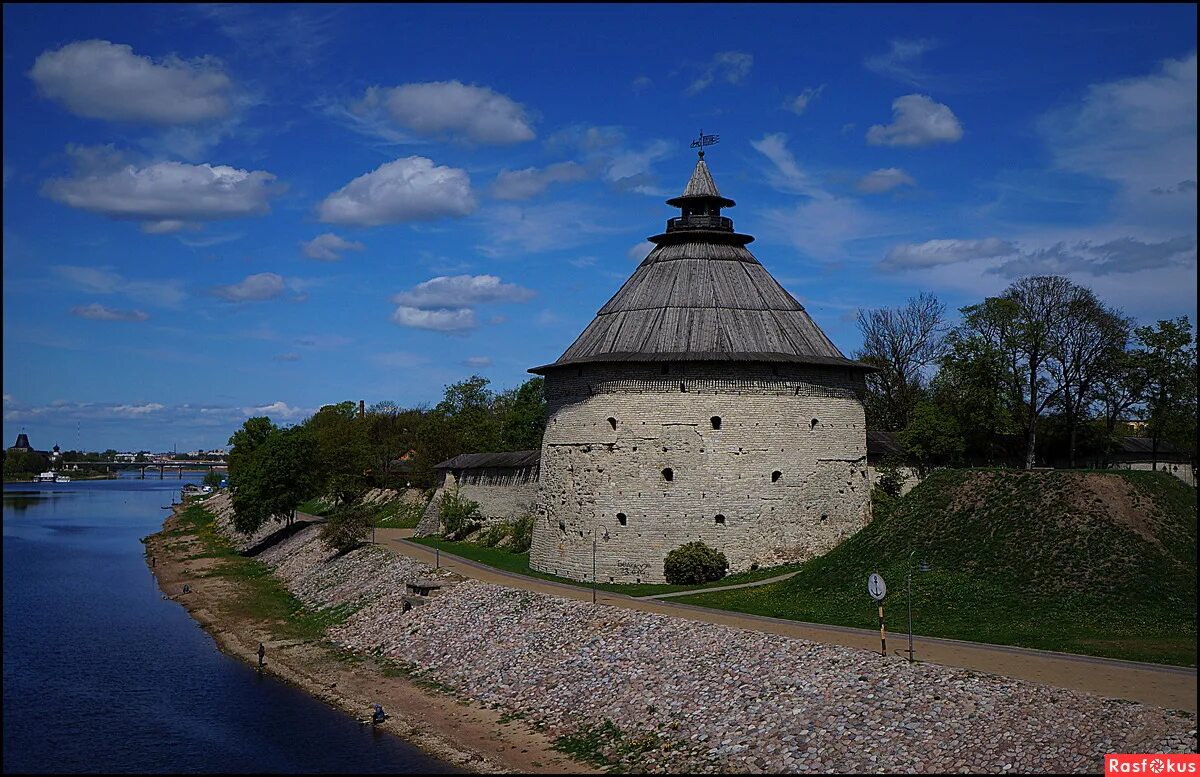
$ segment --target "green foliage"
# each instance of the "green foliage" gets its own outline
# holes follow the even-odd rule
[[[313,475],[315,489],[320,493],[332,495],[338,503],[351,503],[370,487],[370,457],[366,442],[367,426],[364,419],[358,419],[355,402],[346,401],[337,404],[324,406],[303,424],[315,445],[314,458],[317,465]]]
[[[540,449],[547,420],[548,409],[544,395],[544,379],[539,376],[527,381],[512,393],[512,398],[502,418],[501,443],[503,449],[508,451]]]
[[[306,499],[313,495],[317,484],[315,476],[315,445],[304,426],[289,429],[274,429],[250,455],[239,459],[239,472],[233,484],[232,500],[235,511],[234,528],[245,534],[251,534],[272,518],[290,518],[293,511]]]
[[[512,542],[509,549],[515,553],[527,553],[530,549],[532,542],[534,519],[532,515],[518,517],[512,526]]]
[[[965,450],[965,443],[953,416],[944,410],[943,406],[930,402],[921,402],[915,407],[908,425],[897,434],[897,439],[911,457],[924,472],[934,467],[958,464],[962,461]],[[889,492],[893,496],[899,496],[899,487],[893,492]]]
[[[383,528],[415,528],[419,523],[424,511],[423,504],[404,501],[395,501],[383,505],[376,508],[376,526]]]
[[[229,471],[231,482],[235,483],[240,476],[244,464],[277,428],[268,417],[251,417],[244,422],[242,428],[233,434],[227,442],[231,446],[228,456]]]
[[[891,497],[899,497],[905,480],[904,474],[902,470],[903,461],[894,455],[890,454],[884,457],[877,468],[877,474],[874,488]]]
[[[1186,316],[1172,320],[1159,320],[1155,326],[1137,327],[1135,334],[1142,347],[1134,352],[1135,364],[1141,378],[1149,435],[1156,446],[1164,439],[1175,443],[1183,450],[1195,453],[1197,405],[1197,363],[1196,344],[1192,337],[1190,322]]]
[[[480,519],[479,504],[463,496],[457,490],[444,492],[439,507],[439,517],[444,527],[444,536],[451,539],[458,539],[474,530],[478,525]]]
[[[203,484],[210,486],[215,489],[219,487],[223,477],[221,473],[216,470],[209,470],[205,475],[202,481]]]
[[[18,451],[10,449],[5,451],[4,462],[4,476],[13,477],[20,475],[35,475],[45,470],[47,466],[47,460],[39,454],[32,451]]]
[[[506,524],[495,524],[481,531],[480,535],[477,541],[478,544],[487,547],[496,547],[502,543],[510,534],[509,526]]]
[[[325,544],[343,554],[359,546],[370,534],[374,521],[374,511],[368,507],[360,504],[348,504],[335,509],[321,526],[319,535]]]
[[[706,583],[723,578],[728,571],[728,562],[725,555],[699,541],[695,541],[684,545],[669,552],[664,559],[664,573],[668,583],[681,585]]]
[[[601,724],[587,726],[567,735],[560,736],[555,741],[554,748],[580,762],[616,771],[614,764],[637,764],[645,753],[658,750],[662,745],[658,736],[653,734],[636,737],[629,737],[610,720],[604,719]]]

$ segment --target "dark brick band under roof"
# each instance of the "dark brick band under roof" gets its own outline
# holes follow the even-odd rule
[[[511,452],[461,454],[435,465],[435,469],[463,470],[468,469],[501,468],[523,468],[537,465],[540,459],[540,449]]]
[[[667,201],[696,212],[669,221],[667,231],[649,239],[657,245],[558,361],[528,371],[541,374],[556,368],[585,363],[658,361],[787,362],[865,370],[874,368],[846,358],[810,318],[803,306],[782,287],[745,246],[754,238],[734,232],[732,222],[718,213],[733,202],[720,196],[702,158],[683,196]]]

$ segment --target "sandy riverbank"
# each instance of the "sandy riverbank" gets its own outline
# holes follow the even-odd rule
[[[274,623],[255,618],[238,606],[239,584],[226,578],[202,576],[222,561],[214,559],[189,559],[201,546],[194,533],[173,533],[187,527],[173,510],[160,532],[146,539],[146,557],[164,594],[179,602],[214,638],[222,651],[255,666],[259,641],[266,645],[266,671],[361,720],[369,719],[373,703],[380,703],[391,717],[380,728],[397,735],[435,757],[474,772],[561,773],[592,773],[589,768],[552,749],[552,739],[521,722],[504,717],[501,710],[486,708],[422,686],[366,657],[351,662],[325,641],[280,638]]]

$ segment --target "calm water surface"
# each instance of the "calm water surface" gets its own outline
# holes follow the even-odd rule
[[[160,508],[178,497],[180,481],[123,479],[62,484],[4,484],[3,502],[3,771],[108,772],[354,772],[448,773],[453,770],[396,737],[371,730],[330,707],[223,654],[180,605],[163,598],[144,560],[140,538],[158,530],[167,513]]]

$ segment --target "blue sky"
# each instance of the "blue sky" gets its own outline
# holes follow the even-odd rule
[[[527,368],[555,360],[632,271],[673,211],[662,201],[681,192],[695,162],[688,143],[702,130],[722,137],[706,157],[739,231],[757,236],[750,248],[848,356],[859,346],[855,310],[900,304],[918,291],[932,291],[954,311],[1028,274],[1065,274],[1142,322],[1196,313],[1196,7],[1192,5],[1002,5],[206,6],[5,5],[3,10],[4,444],[24,429],[35,447],[189,449],[221,446],[249,414],[295,423],[324,404],[349,399],[435,404],[446,384],[478,372],[500,389],[520,384]]]

